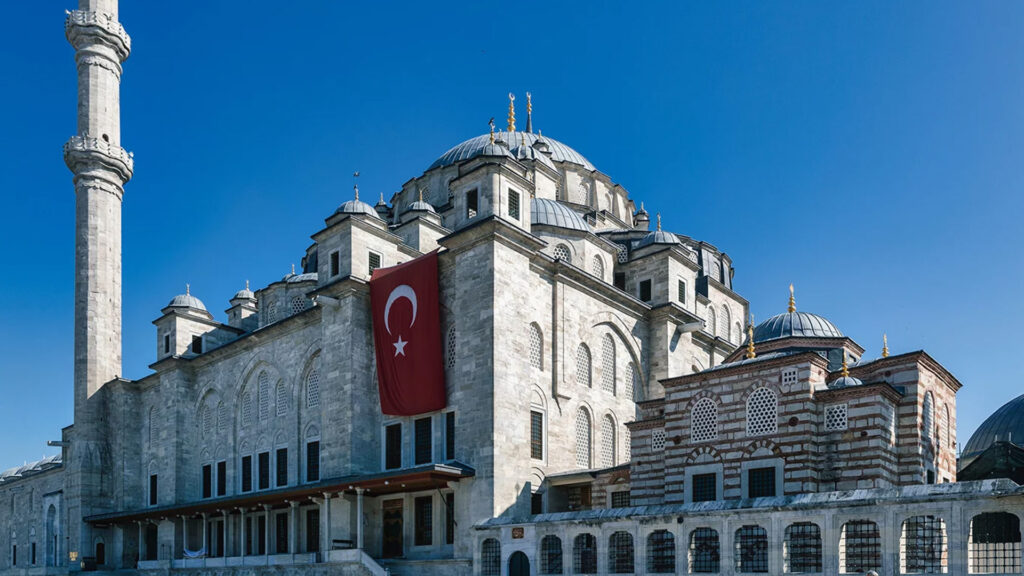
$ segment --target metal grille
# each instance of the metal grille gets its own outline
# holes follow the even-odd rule
[[[803,522],[792,524],[785,529],[783,552],[785,567],[785,571],[791,573],[818,573],[822,571],[822,543],[819,525],[812,523]]]
[[[630,506],[630,490],[622,490],[611,493],[611,508],[624,508]]]
[[[604,279],[604,265],[603,261],[600,256],[594,255],[591,266],[591,274],[596,277],[600,279]]]
[[[228,429],[229,419],[229,413],[227,407],[223,402],[219,402],[217,408],[217,427],[219,432],[224,432]]]
[[[721,314],[718,320],[718,335],[725,339],[729,339],[729,326],[731,322],[731,315],[728,306],[722,305],[721,310]]]
[[[715,310],[709,305],[707,308],[707,317],[706,324],[705,328],[708,333],[714,335],[716,332],[717,327]]]
[[[628,263],[628,254],[626,246],[619,244],[617,252],[617,261],[620,263]]]
[[[615,424],[610,416],[606,416],[602,418],[601,427],[601,461],[600,465],[603,467],[610,467],[615,465]]]
[[[747,474],[748,490],[748,496],[752,498],[776,496],[776,468],[771,467],[749,469]]]
[[[276,412],[277,416],[283,416],[287,414],[290,408],[290,399],[288,391],[283,382],[279,382],[276,387]]]
[[[576,357],[576,384],[582,386],[591,387],[591,355],[588,348],[585,344],[580,344]]]
[[[509,190],[508,205],[509,216],[514,219],[518,220],[520,217],[520,194],[516,191]]]
[[[681,280],[677,280],[677,300],[682,304],[686,304],[686,285],[685,281],[680,279]]]
[[[717,439],[717,407],[714,401],[708,398],[704,398],[697,402],[691,413],[691,440],[696,443]]]
[[[546,575],[563,574],[563,564],[562,543],[559,537],[553,535],[543,536],[541,543],[541,560],[540,573]]]
[[[760,526],[752,525],[746,525],[736,530],[735,537],[735,562],[736,570],[741,573],[766,573],[768,569],[768,543],[766,530]]]
[[[635,401],[638,399],[636,393],[639,388],[639,374],[634,364],[629,362],[627,369],[629,376],[625,384],[626,388],[625,393],[626,398]]]
[[[707,473],[705,474],[699,474],[692,476],[692,496],[691,500],[694,502],[713,501],[717,500],[717,473]]]
[[[381,255],[377,253],[373,252],[368,252],[368,274],[372,275],[376,269],[381,267]]]
[[[531,411],[531,458],[540,460],[544,458],[543,443],[543,413],[534,411]]]
[[[269,418],[269,403],[269,377],[266,372],[261,372],[258,378],[258,394],[259,418],[261,421]]]
[[[633,537],[629,532],[619,531],[612,534],[609,538],[608,561],[609,572],[613,574],[632,574],[634,571],[634,550]]]
[[[156,407],[152,407],[149,412],[149,439],[150,443],[156,442],[159,438],[158,414],[158,410]]]
[[[839,431],[848,429],[848,405],[844,403],[825,407],[825,431]]]
[[[432,417],[426,417],[415,420],[414,425],[414,461],[417,465],[429,463],[432,459],[432,442],[433,438],[432,421]]]
[[[416,497],[414,502],[415,512],[414,540],[416,546],[428,546],[432,544],[433,512],[433,496]]]
[[[627,462],[631,461],[631,432],[628,427],[623,427],[623,461]]]
[[[529,357],[531,366],[537,369],[543,369],[543,340],[540,328],[535,324],[531,324],[529,338]]]
[[[720,543],[719,536],[716,530],[709,528],[697,528],[691,532],[689,544],[689,573],[717,573],[720,569]]]
[[[590,188],[585,182],[581,182],[577,189],[577,193],[576,202],[583,205],[590,205]]]
[[[867,520],[853,520],[845,523],[841,530],[839,545],[840,573],[862,573],[872,570],[877,571],[881,569],[881,537],[877,523]]]
[[[253,405],[252,394],[246,393],[242,399],[242,425],[247,426],[251,424],[253,419]]]
[[[915,573],[947,573],[945,526],[945,521],[937,516],[912,516],[903,522],[901,542],[901,572],[906,574]]]
[[[201,412],[203,436],[208,438],[211,434],[213,430],[213,415],[212,411],[209,407],[204,405]]]
[[[566,245],[562,244],[558,244],[554,249],[553,254],[556,259],[561,260],[567,263],[571,263],[572,261],[571,253],[569,249]]]
[[[796,369],[787,369],[782,372],[782,384],[791,384],[797,382],[797,375],[798,373]]]
[[[656,429],[652,431],[651,442],[652,451],[660,451],[664,450],[666,437],[664,429]]]
[[[675,554],[674,535],[666,530],[657,530],[648,535],[647,540],[647,572],[652,573],[666,573],[671,574],[675,572]]]
[[[306,309],[306,301],[303,297],[299,296],[294,296],[291,302],[292,314],[298,314]]]
[[[451,326],[448,331],[447,338],[447,352],[446,363],[448,368],[454,367],[456,362],[456,355],[457,345],[455,327]]]
[[[492,538],[488,538],[482,542],[481,557],[481,576],[500,576],[501,572],[501,557],[500,544],[498,540]]]
[[[573,547],[573,574],[593,574],[597,572],[597,558],[596,539],[592,534],[587,533],[578,535],[574,538]]]
[[[589,414],[584,409],[580,408],[577,413],[576,422],[576,463],[578,466],[586,469],[591,467],[591,423]]]
[[[767,388],[760,388],[751,395],[747,402],[747,436],[759,436],[777,433],[777,398],[774,392]]]
[[[932,440],[932,435],[934,424],[934,405],[932,393],[930,391],[925,394],[922,411],[923,411],[922,418],[922,437],[927,440]]]
[[[306,398],[307,408],[315,408],[320,406],[320,397],[319,384],[320,378],[318,368],[314,368],[307,374]]]
[[[602,340],[602,365],[601,384],[603,390],[614,395],[616,391],[615,378],[615,371],[616,367],[615,356],[615,347],[614,342],[611,336],[606,334]]]
[[[971,519],[969,543],[969,572],[973,574],[1002,573],[1021,573],[1021,541],[1020,520],[1016,515],[1004,512],[978,514]]]

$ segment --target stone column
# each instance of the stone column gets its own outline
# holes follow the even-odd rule
[[[239,550],[239,556],[246,557],[247,541],[248,536],[246,528],[246,508],[240,508],[239,533],[240,531]]]
[[[138,522],[139,543],[138,547],[139,553],[139,561],[141,561],[145,558],[146,554],[145,550],[144,525],[142,521]]]
[[[366,489],[357,487],[355,489],[357,496],[357,507],[356,514],[357,518],[356,529],[356,548],[362,550],[364,545],[363,528],[363,495]]]
[[[182,522],[183,542],[182,540],[183,554],[183,558],[185,557],[184,550],[187,550],[189,546],[189,542],[188,535],[189,534],[188,527],[188,522],[189,518],[185,516],[181,516]]]
[[[219,550],[220,555],[223,557],[227,557],[231,542],[230,536],[233,532],[228,530],[230,526],[229,521],[229,512],[226,510],[221,510],[223,526],[222,530],[223,534],[223,549]]]
[[[289,553],[293,555],[297,553],[298,549],[299,523],[299,501],[289,501],[288,503],[290,507],[289,514]]]
[[[271,512],[272,508],[269,504],[262,505],[266,517],[264,538],[265,554],[268,558],[272,554],[271,545],[272,519]]]
[[[208,517],[206,513],[202,513],[202,545],[200,549],[205,551],[207,558],[210,554],[209,540],[208,533]]]
[[[330,518],[331,508],[330,504],[331,496],[329,493],[324,493],[324,497],[320,506],[321,546],[322,556],[325,560],[328,558],[332,543],[330,532],[331,523]]]

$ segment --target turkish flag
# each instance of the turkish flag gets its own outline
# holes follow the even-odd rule
[[[438,255],[436,250],[410,262],[374,271],[369,282],[380,400],[382,413],[387,415],[408,416],[443,409],[446,405],[446,400],[439,312]]]

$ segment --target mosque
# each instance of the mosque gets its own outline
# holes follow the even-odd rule
[[[75,50],[79,85],[78,132],[63,147],[76,192],[74,423],[62,431],[59,456],[0,472],[0,576],[119,570],[151,574],[455,575],[767,573],[877,574],[1020,574],[1022,567],[1024,396],[1013,401],[985,422],[957,460],[956,395],[962,383],[924,351],[872,355],[827,319],[798,309],[792,287],[787,310],[753,327],[747,301],[733,289],[733,260],[713,244],[665,230],[615,182],[574,149],[533,129],[531,95],[526,95],[524,128],[518,130],[514,97],[510,96],[507,125],[459,143],[374,206],[354,195],[325,214],[297,270],[255,291],[247,285],[227,300],[223,322],[188,288],[155,314],[151,373],[131,381],[121,373],[121,202],[135,165],[120,141],[119,82],[132,42],[118,19],[118,0],[84,0],[66,19],[66,35]],[[383,409],[371,287],[382,272],[437,254],[438,364],[444,375],[443,409],[399,416]]]

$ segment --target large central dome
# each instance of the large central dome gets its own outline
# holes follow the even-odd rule
[[[998,441],[1010,442],[1019,446],[1024,445],[1024,394],[1005,404],[985,420],[974,433],[966,444],[961,455],[961,460],[966,461],[979,455]]]
[[[530,146],[540,138],[550,146],[551,159],[556,162],[565,162],[579,165],[588,170],[597,170],[594,166],[583,156],[572,148],[558,141],[532,133],[531,132],[496,132],[493,138],[504,140],[511,149],[523,143]],[[467,160],[483,154],[486,147],[490,145],[490,134],[483,134],[460,143],[446,152],[429,166],[429,170]]]

